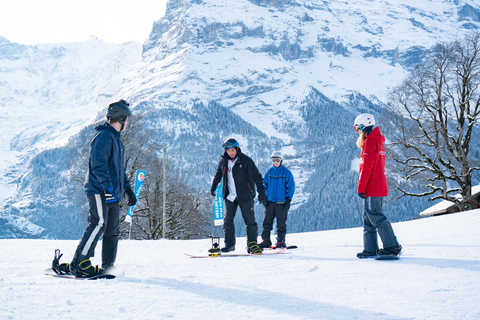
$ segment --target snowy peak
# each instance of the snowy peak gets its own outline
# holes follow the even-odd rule
[[[232,3],[205,0],[201,1],[169,1],[166,16],[155,23],[149,39],[144,46],[145,61],[170,80],[174,80],[175,86],[169,81],[159,82],[155,85],[162,97],[172,101],[197,99],[204,100],[221,100],[224,105],[231,106],[248,103],[252,95],[260,99],[257,104],[280,105],[282,101],[289,103],[293,101],[280,92],[286,87],[292,88],[297,102],[307,93],[309,85],[320,86],[327,97],[344,102],[343,96],[355,91],[367,96],[374,95],[385,102],[386,96],[385,91],[404,77],[404,70],[420,62],[426,50],[440,41],[453,41],[459,36],[480,25],[475,15],[478,9],[469,4],[445,1],[439,5],[437,1],[347,1],[257,1],[239,0]],[[278,102],[272,97],[283,97]],[[379,87],[378,82],[386,85]]]

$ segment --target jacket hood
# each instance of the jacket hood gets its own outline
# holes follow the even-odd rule
[[[366,137],[369,139],[373,139],[377,141],[379,143],[384,144],[385,142],[385,136],[382,135],[380,131],[379,127],[375,127],[372,132]]]
[[[109,130],[117,134],[120,134],[120,132],[119,132],[114,128],[107,122],[102,123],[104,124],[99,125],[96,127],[95,128],[96,131],[107,130]]]

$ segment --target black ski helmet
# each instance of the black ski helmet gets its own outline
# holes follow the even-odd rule
[[[117,102],[111,103],[108,107],[106,116],[108,120],[115,120],[119,122],[119,123],[123,125],[128,117],[132,116],[132,111],[128,108],[129,104],[129,103],[122,99]]]
[[[227,141],[226,139],[222,145],[222,147],[225,149],[229,149],[240,146],[237,140],[233,138],[228,138]]]

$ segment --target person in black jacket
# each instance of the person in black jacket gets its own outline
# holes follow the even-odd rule
[[[125,190],[128,200],[128,205],[133,206],[136,202],[136,198],[125,173],[124,148],[120,135],[127,127],[129,118],[132,114],[126,101],[122,100],[109,105],[107,112],[107,122],[95,128],[97,134],[92,138],[89,163],[85,186],[85,190],[89,204],[89,211],[88,224],[81,239],[69,268],[71,273],[77,276],[86,277],[104,273],[105,269],[112,267],[116,259],[117,247],[119,235],[119,206]],[[95,246],[103,233],[102,248],[102,268],[92,266],[90,258],[94,256]]]
[[[228,138],[223,144],[225,152],[219,163],[211,188],[211,194],[215,197],[215,190],[223,177],[223,197],[225,204],[226,211],[223,225],[225,241],[225,246],[220,251],[225,252],[234,251],[236,242],[234,220],[239,205],[246,225],[247,241],[247,252],[254,254],[262,254],[262,249],[257,245],[258,228],[255,220],[254,201],[256,194],[255,184],[259,192],[258,201],[265,205],[267,200],[263,183],[263,179],[252,159],[241,152],[238,141],[232,138]]]

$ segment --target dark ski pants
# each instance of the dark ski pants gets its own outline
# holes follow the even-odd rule
[[[384,248],[392,247],[397,245],[393,229],[389,221],[383,213],[383,197],[368,197],[364,199],[363,222],[363,230],[364,251],[375,252],[380,248],[378,246],[377,231],[382,241]]]
[[[117,250],[119,235],[119,202],[105,203],[104,195],[96,194],[88,194],[87,198],[89,202],[89,211],[88,224],[77,248],[75,255],[74,260],[81,255],[89,258],[94,256],[95,248],[100,237],[103,233],[102,248],[102,266],[113,265],[116,259]]]
[[[236,241],[235,236],[235,229],[234,220],[238,206],[240,206],[241,212],[246,225],[247,243],[251,241],[257,241],[258,231],[257,224],[255,220],[254,203],[253,199],[249,201],[243,203],[239,203],[237,199],[233,202],[226,199],[225,202],[226,213],[225,214],[223,227],[226,246],[235,245]]]
[[[273,228],[274,219],[277,218],[277,239],[280,241],[285,242],[286,232],[286,223],[288,216],[288,211],[290,206],[286,203],[279,204],[269,201],[265,209],[263,223],[263,230],[261,235],[262,239],[270,239],[270,235]]]

